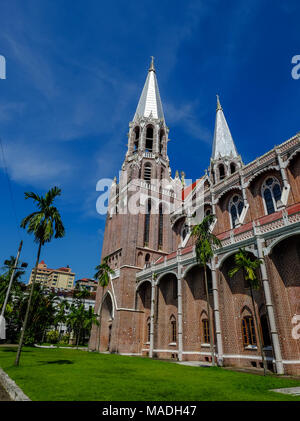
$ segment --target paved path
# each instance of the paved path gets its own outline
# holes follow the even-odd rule
[[[3,401],[11,401],[10,397],[9,396],[6,391],[0,383],[0,402]]]
[[[293,388],[288,388],[274,389],[270,391],[272,391],[280,393],[287,394],[295,396],[300,396],[300,387],[291,387]]]

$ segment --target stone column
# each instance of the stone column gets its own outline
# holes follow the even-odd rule
[[[264,256],[262,247],[263,239],[257,236],[258,256],[262,261],[261,268],[262,279],[267,311],[271,332],[273,348],[276,368],[277,374],[284,374],[284,370],[280,346],[278,333],[275,319],[273,305],[271,295],[270,288]]]
[[[153,275],[152,273],[151,286],[151,301],[150,320],[150,342],[149,357],[152,358],[153,358],[154,341],[154,318],[155,298],[155,280]]]
[[[223,348],[221,330],[220,316],[219,307],[219,298],[218,287],[216,269],[216,263],[215,261],[216,257],[214,256],[211,261],[212,281],[213,292],[214,314],[215,326],[216,332],[217,348],[218,358],[217,358],[219,366],[223,366]]]

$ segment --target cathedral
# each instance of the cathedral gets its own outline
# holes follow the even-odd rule
[[[260,335],[263,345],[263,352],[268,368],[275,373],[300,375],[300,178],[299,133],[248,164],[244,164],[235,145],[218,96],[212,153],[208,169],[193,183],[186,183],[184,172],[172,177],[167,150],[169,130],[165,121],[153,59],[133,119],[129,124],[128,147],[118,181],[116,177],[111,186],[102,252],[102,260],[106,257],[113,271],[108,288],[98,287],[95,310],[101,320],[100,326],[93,325],[89,346],[89,350],[180,361],[198,361],[207,364],[214,362],[218,365],[259,369],[263,368],[262,353],[258,341]],[[207,266],[208,290],[208,306],[204,278],[204,269],[196,262],[195,239],[191,234],[191,228],[209,214],[216,215],[210,230],[221,242]],[[253,256],[262,260],[258,275],[260,287],[253,292],[255,312],[249,286],[240,272],[230,278],[228,273],[234,265],[234,256],[241,247]],[[209,330],[209,317],[213,328]]]

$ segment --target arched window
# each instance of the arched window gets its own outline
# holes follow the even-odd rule
[[[210,343],[209,326],[209,324],[208,319],[203,319],[202,321],[202,325],[203,341],[205,343]]]
[[[161,249],[163,248],[163,220],[164,216],[163,215],[163,211],[162,204],[160,204],[159,207],[159,216],[158,233],[158,248]]]
[[[150,342],[151,332],[151,328],[150,317],[148,317],[147,322],[147,334],[146,339],[147,337],[147,342]]]
[[[144,180],[148,182],[152,181],[151,180],[151,173],[152,167],[150,163],[149,162],[145,164],[144,171]]]
[[[159,153],[162,154],[163,148],[164,132],[165,131],[161,129],[160,131],[159,138]]]
[[[267,213],[268,214],[274,213],[277,209],[277,203],[281,198],[281,189],[279,181],[274,177],[268,177],[264,182],[262,186],[262,193]]]
[[[183,241],[184,241],[186,237],[189,232],[189,226],[186,224],[184,224],[182,228],[181,234],[182,240]]]
[[[235,227],[239,220],[239,216],[241,215],[244,205],[244,203],[242,197],[239,195],[235,195],[230,199],[229,204],[229,212],[231,216],[231,220],[232,228],[236,228]]]
[[[235,173],[236,169],[236,167],[235,163],[231,163],[230,166],[230,170],[231,174]]]
[[[148,252],[145,257],[145,266],[148,267],[150,266],[150,255]]]
[[[146,149],[145,147],[146,152],[152,152],[153,148],[153,128],[151,127],[147,127],[146,134]]]
[[[174,315],[173,314],[170,318],[170,341],[174,343],[176,343],[177,339],[176,319]]]
[[[225,169],[223,164],[220,164],[218,168],[219,168],[219,176],[220,180],[224,179],[225,177]]]
[[[207,208],[205,211],[205,216],[207,216],[211,215],[211,208]]]
[[[255,345],[256,345],[256,335],[254,325],[253,317],[251,316],[247,316],[242,319],[242,328],[243,342],[244,346]]]
[[[135,127],[134,132],[134,152],[137,152],[139,147],[140,130],[139,126]]]
[[[149,233],[150,223],[151,205],[151,200],[148,200],[147,207],[147,211],[145,215],[145,219],[144,234],[144,246],[147,247],[149,246]]]

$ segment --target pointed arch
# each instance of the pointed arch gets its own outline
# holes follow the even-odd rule
[[[148,152],[152,153],[153,151],[153,147],[154,131],[154,127],[151,125],[150,125],[146,127],[146,136],[145,147],[145,151]]]

